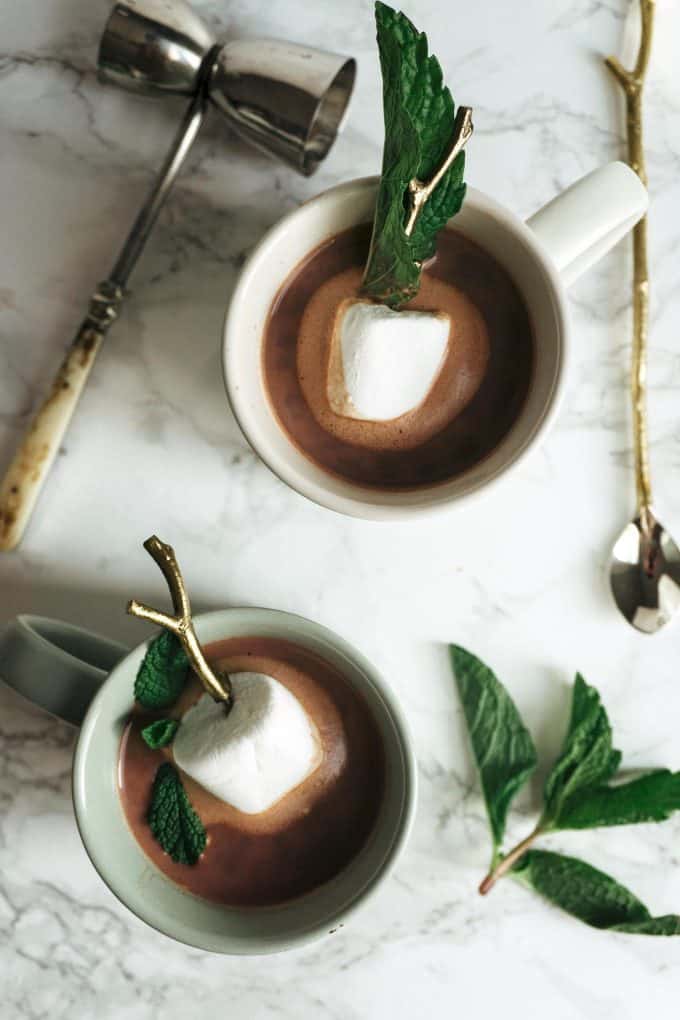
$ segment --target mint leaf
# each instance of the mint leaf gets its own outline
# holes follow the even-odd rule
[[[653,936],[671,936],[680,934],[680,916],[674,914],[651,917],[645,920],[629,923],[618,924],[614,930],[622,933],[652,935]]]
[[[579,829],[663,821],[680,808],[680,774],[666,769],[658,769],[630,781],[612,786],[608,785],[598,786],[583,792],[579,798],[570,798],[563,803],[557,819],[552,823],[552,829]]]
[[[147,819],[153,834],[164,850],[174,861],[185,864],[195,864],[206,847],[206,832],[200,819],[190,804],[178,773],[174,766],[166,762],[160,766],[155,776]]]
[[[608,718],[597,691],[578,674],[574,684],[570,724],[562,752],[546,781],[545,792],[545,808],[540,825],[541,830],[578,829],[666,820],[675,810],[680,810],[680,774],[664,769],[657,769],[628,782],[611,785],[607,784],[619,768],[621,753],[612,748],[612,732]]]
[[[514,868],[514,876],[558,907],[592,927],[622,932],[653,935],[680,935],[680,917],[675,914],[654,918],[643,903],[629,890],[606,874],[575,858],[547,851],[529,850]]]
[[[561,816],[566,817],[577,801],[581,800],[585,791],[606,783],[617,771],[621,758],[620,752],[612,748],[612,732],[608,717],[597,691],[586,683],[581,675],[577,674],[574,683],[570,721],[561,754],[547,778],[544,791],[545,805],[540,827],[544,831],[561,827]]]
[[[436,234],[461,207],[465,193],[464,179],[465,153],[458,156],[425,205],[410,238],[404,231],[409,182],[414,178],[427,181],[444,160],[452,137],[455,109],[450,90],[443,85],[441,66],[433,55],[428,55],[427,37],[418,31],[406,16],[379,2],[375,6],[377,34],[382,74],[385,135],[381,178],[374,217],[372,240],[362,290],[370,297],[397,308],[414,297],[419,288],[421,263],[435,254]]]
[[[452,661],[485,794],[494,842],[492,868],[480,885],[479,892],[486,895],[498,880],[508,873],[568,913],[593,927],[628,933],[652,935],[680,935],[680,915],[652,916],[646,906],[630,891],[608,875],[575,858],[531,848],[544,831],[569,828],[575,829],[663,820],[680,808],[680,774],[659,768],[626,782],[610,783],[620,764],[620,753],[612,747],[611,726],[597,691],[578,674],[574,684],[570,720],[562,751],[545,783],[545,809],[537,827],[505,855],[499,852],[509,802],[535,765],[534,747],[507,692],[487,667],[465,650],[451,646]]]
[[[453,669],[466,720],[473,751],[478,767],[494,844],[495,853],[503,840],[507,812],[511,801],[536,767],[537,759],[535,747],[514,703],[503,686],[488,667],[476,657],[459,646],[451,645],[450,651]]]
[[[150,644],[138,671],[134,686],[134,697],[144,707],[150,709],[166,708],[174,703],[182,691],[186,682],[189,661],[177,637],[169,631],[163,630]]]
[[[178,720],[168,718],[156,720],[141,730],[141,735],[146,744],[153,750],[157,750],[166,746],[172,742],[179,726]]]

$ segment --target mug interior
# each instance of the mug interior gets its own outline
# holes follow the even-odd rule
[[[557,273],[529,228],[509,211],[479,191],[469,188],[461,211],[452,222],[455,227],[490,253],[512,277],[527,303],[534,334],[534,371],[529,393],[519,417],[498,446],[485,459],[448,481],[407,491],[392,491],[369,488],[332,475],[306,457],[294,444],[278,422],[267,395],[262,368],[262,339],[271,305],[284,281],[312,250],[337,233],[372,219],[378,179],[365,177],[328,190],[284,218],[258,245],[244,268],[226,316],[223,350],[223,372],[232,410],[244,434],[265,463],[286,483],[317,503],[346,514],[375,519],[413,516],[441,508],[490,484],[525,454],[554,417],[563,376],[567,331],[562,284]]]
[[[77,824],[86,849],[97,871],[116,896],[134,913],[162,933],[200,949],[233,954],[272,953],[296,946],[330,931],[361,903],[392,867],[408,835],[415,808],[416,786],[415,764],[405,721],[392,695],[368,661],[353,648],[326,629],[300,617],[270,610],[249,608],[210,613],[194,619],[200,643],[238,636],[263,636],[285,639],[306,647],[334,665],[367,702],[382,736],[386,765],[385,793],[378,818],[369,840],[349,865],[329,882],[295,900],[272,907],[229,907],[200,899],[177,886],[148,860],[128,827],[118,793],[117,774],[121,736],[133,703],[133,681],[149,642],[137,648],[116,667],[92,703],[81,730],[76,749],[73,774],[73,793]]]

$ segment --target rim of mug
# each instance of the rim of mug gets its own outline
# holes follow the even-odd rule
[[[393,725],[403,763],[404,779],[402,809],[388,848],[368,881],[345,898],[330,916],[323,916],[290,935],[262,937],[262,944],[252,949],[228,945],[234,938],[226,933],[203,938],[191,925],[168,921],[167,915],[150,900],[132,888],[132,882],[111,875],[91,841],[87,830],[85,797],[87,750],[105,689],[117,672],[124,669],[129,659],[148,647],[155,635],[137,645],[115,666],[91,702],[78,734],[73,759],[71,786],[75,820],[83,847],[96,872],[118,901],[151,928],[181,944],[205,951],[231,955],[255,956],[279,953],[311,943],[329,932],[329,923],[335,928],[364,907],[392,872],[407,843],[414,823],[418,798],[418,777],[414,745],[406,715],[397,697],[378,669],[355,647],[334,631],[301,615],[264,607],[242,606],[202,613],[193,618],[199,632],[203,621],[223,619],[226,614],[245,613],[264,620],[275,618],[295,625],[298,630],[329,644],[342,656],[351,661],[380,698]],[[149,860],[147,864],[160,872],[165,882],[177,885]],[[225,906],[231,912],[245,909]]]
[[[249,408],[235,381],[238,322],[243,296],[259,272],[261,258],[276,247],[291,225],[309,206],[331,201],[354,189],[377,188],[378,176],[367,176],[340,183],[325,190],[284,215],[262,237],[244,263],[225,313],[222,341],[222,374],[230,408],[245,439],[267,467],[286,485],[318,505],[347,516],[378,521],[410,520],[438,515],[483,497],[499,485],[536,450],[541,440],[550,430],[560,409],[566,385],[566,368],[571,340],[569,318],[566,312],[566,290],[559,271],[535,234],[528,225],[509,209],[482,191],[468,185],[465,202],[493,217],[506,229],[514,233],[540,267],[552,296],[559,327],[559,347],[554,382],[540,415],[532,424],[517,450],[487,478],[477,482],[464,492],[446,492],[446,485],[464,478],[466,473],[432,486],[422,486],[422,502],[386,503],[371,500],[371,490],[346,479],[339,479],[345,487],[356,490],[356,494],[336,493],[328,486],[305,476],[288,458],[269,449],[254,437]],[[267,399],[262,382],[262,401],[268,413],[294,449],[294,445],[278,421]],[[336,232],[331,230],[326,238],[318,238],[309,246],[308,253]],[[323,473],[323,468],[310,460],[310,464]],[[522,294],[530,311],[532,303]],[[406,490],[410,496],[416,490]]]

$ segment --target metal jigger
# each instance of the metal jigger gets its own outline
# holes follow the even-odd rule
[[[119,313],[127,281],[205,117],[209,103],[218,108],[238,134],[306,176],[312,174],[330,150],[340,128],[352,92],[356,71],[356,61],[309,47],[271,39],[249,39],[218,45],[209,29],[184,0],[124,0],[115,4],[102,37],[98,58],[99,78],[139,93],[187,95],[192,98],[167,156],[108,278],[95,291],[86,316],[58,372],[50,392],[26,432],[0,486],[0,550],[9,550],[18,545],[83,389],[102,340]]]

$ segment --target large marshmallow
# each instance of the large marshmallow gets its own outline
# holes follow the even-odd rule
[[[386,306],[364,301],[348,301],[340,307],[332,338],[327,384],[327,393],[330,406],[335,413],[347,417],[377,421],[394,419],[417,407],[426,397],[441,369],[448,344],[450,320],[446,314],[417,311],[394,311]]]
[[[260,673],[238,672],[230,675],[234,696],[233,708],[225,714],[224,706],[205,694],[185,713],[173,743],[174,760],[180,768],[213,795],[245,813],[256,814],[266,810],[305,779],[318,766],[321,756],[320,746],[309,719],[298,699],[276,679]]]

